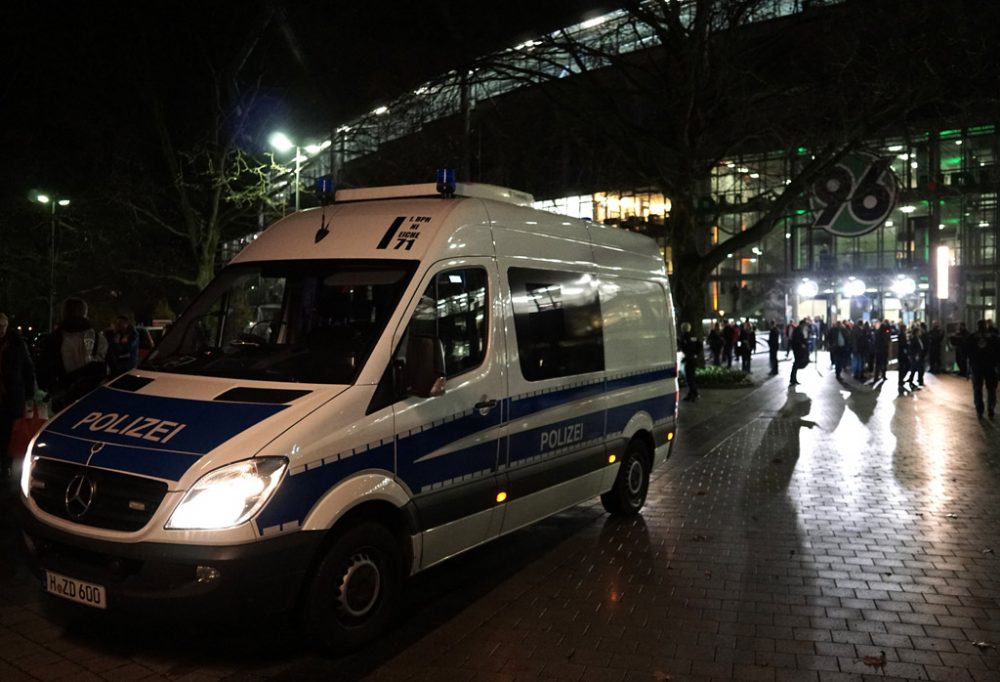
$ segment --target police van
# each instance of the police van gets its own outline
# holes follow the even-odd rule
[[[532,209],[532,196],[512,189],[449,182],[328,192],[323,206],[294,213],[269,227],[230,263],[178,319],[142,366],[100,387],[51,420],[30,446],[21,477],[25,542],[47,593],[96,609],[123,611],[292,612],[319,642],[342,651],[369,641],[389,624],[407,576],[598,495],[609,513],[635,515],[644,504],[651,470],[669,456],[677,420],[676,343],[670,291],[661,253],[653,240],[626,231]]]

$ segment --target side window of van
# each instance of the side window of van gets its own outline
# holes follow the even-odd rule
[[[535,381],[604,370],[603,327],[596,279],[587,273],[554,271],[520,268],[509,268],[508,275],[512,298],[515,328],[522,374],[528,381]]]
[[[399,360],[405,353],[407,338],[411,335],[437,337],[444,347],[446,377],[452,377],[479,366],[485,357],[488,334],[488,279],[486,271],[480,267],[447,271],[437,274],[422,295],[393,356]],[[395,359],[385,370],[366,412],[370,414],[391,404],[400,397],[393,386]]]
[[[437,336],[444,348],[446,377],[452,377],[479,366],[485,356],[487,341],[487,272],[479,267],[470,269],[451,270],[437,274],[424,293],[411,321],[409,329],[420,334]]]

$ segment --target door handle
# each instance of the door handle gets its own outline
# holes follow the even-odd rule
[[[478,410],[482,414],[487,414],[497,403],[496,399],[484,399],[474,405],[474,408]]]

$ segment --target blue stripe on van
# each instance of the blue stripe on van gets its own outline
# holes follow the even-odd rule
[[[98,443],[51,432],[46,432],[37,440],[35,454],[41,457],[167,480],[177,481],[202,455],[166,450],[155,450],[151,448],[122,446]]]
[[[47,425],[39,437],[37,454],[48,458],[172,481],[178,481],[199,458],[230,438],[284,409],[285,405],[211,402],[143,395],[102,387],[91,393]]]
[[[548,409],[561,406],[568,403],[602,395],[605,390],[604,385],[606,381],[602,379],[592,383],[551,392],[512,398],[509,407],[509,419],[513,420]]]
[[[577,416],[528,430],[512,433],[509,438],[509,465],[513,467],[537,456],[572,450],[596,440],[599,444],[605,433],[604,411],[596,411],[588,414]]]
[[[391,471],[393,467],[394,451],[393,443],[389,442],[366,451],[306,470],[295,475],[286,476],[267,505],[257,516],[255,522],[260,533],[263,529],[290,523],[301,523],[315,504],[338,482],[354,473],[368,469]]]
[[[497,466],[497,440],[493,439],[423,462],[415,461],[422,457],[464,438],[497,426],[501,423],[501,405],[499,409],[494,409],[484,416],[475,411],[444,422],[420,432],[405,436],[397,436],[397,474],[415,491],[432,484],[487,470],[495,471]]]
[[[197,454],[104,444],[47,431],[39,436],[34,453],[40,457],[83,465],[88,465],[116,471],[173,481],[177,480],[202,456]],[[97,447],[101,447],[95,454],[91,451]]]
[[[674,366],[634,375],[607,380],[606,390],[609,393],[613,391],[662,380],[673,378],[677,377],[677,368]]]
[[[498,440],[494,439],[423,462],[417,460],[460,439],[499,425],[502,415],[513,419],[602,393],[604,379],[583,386],[506,400],[484,417],[475,412],[444,421],[420,432],[395,437],[399,476],[415,493],[434,485],[486,472],[496,472]],[[353,473],[368,469],[393,470],[393,443],[387,443],[361,453],[288,476],[256,521],[259,531],[284,524],[300,524],[319,499],[340,480]],[[574,446],[604,437],[604,410],[593,412],[510,436],[509,454],[511,467],[528,465],[528,458],[544,455],[542,462],[551,454],[572,451]],[[620,431],[637,410],[647,410],[655,421],[672,415],[675,396],[671,394],[618,406],[608,410],[608,431]],[[619,390],[676,376],[676,368],[666,368],[611,380],[607,384]],[[558,448],[559,430],[582,423],[582,439]],[[557,432],[554,448],[541,449],[542,432]]]
[[[227,440],[284,409],[287,405],[240,403],[195,400],[138,394],[102,387],[87,396],[47,425],[45,431],[110,444],[201,454],[207,453]]]
[[[623,405],[609,408],[607,412],[607,433],[614,434],[622,432],[636,412],[641,410],[649,413],[654,423],[673,416],[676,398],[673,393],[668,396],[660,396]]]

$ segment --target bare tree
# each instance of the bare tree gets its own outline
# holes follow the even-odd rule
[[[186,245],[188,255],[181,263],[164,263],[153,254],[130,272],[157,276],[198,288],[204,287],[214,275],[220,242],[254,232],[264,215],[273,216],[279,207],[269,194],[268,179],[285,171],[269,154],[250,153],[263,136],[259,97],[261,88],[259,72],[247,78],[244,69],[272,19],[270,10],[257,18],[236,49],[221,59],[204,49],[197,87],[191,87],[191,100],[180,104],[170,101],[171,94],[162,88],[153,54],[141,29],[136,33],[143,38],[135,49],[143,58],[141,89],[162,163],[162,171],[118,174],[115,199],[125,209],[134,232],[158,232]],[[193,132],[188,127],[193,119],[200,127]]]
[[[756,244],[796,207],[819,177],[846,154],[888,131],[899,132],[917,120],[953,115],[955,78],[967,81],[984,75],[993,61],[984,42],[972,38],[963,42],[964,59],[939,60],[945,42],[952,51],[970,20],[954,17],[947,38],[941,38],[941,9],[932,2],[849,2],[778,16],[774,0],[626,0],[621,18],[598,26],[563,30],[487,59],[480,63],[477,78],[518,79],[525,85],[542,85],[554,109],[582,120],[591,132],[587,144],[600,137],[606,141],[607,164],[625,167],[632,184],[664,193],[672,203],[663,234],[672,251],[673,287],[681,319],[696,323],[705,318],[708,281],[714,269],[732,253]],[[746,153],[764,153],[790,149],[790,175],[779,185],[727,209],[757,216],[746,228],[712,242],[707,237],[720,208],[702,200],[708,195],[712,174],[722,161]]]

